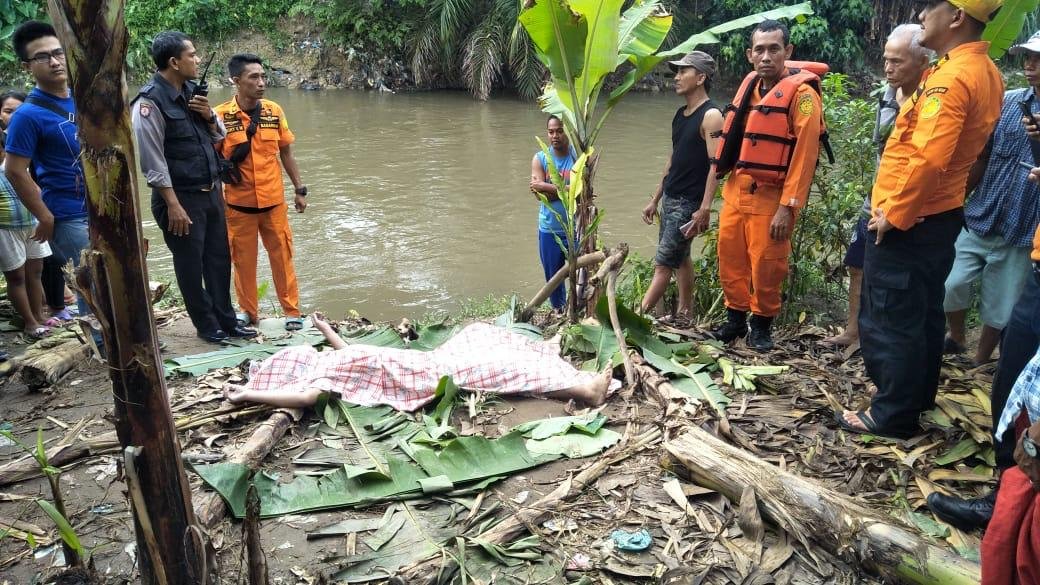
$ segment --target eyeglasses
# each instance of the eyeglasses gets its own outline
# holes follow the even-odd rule
[[[60,62],[65,60],[66,55],[64,49],[58,48],[51,52],[41,52],[36,54],[28,59],[29,62],[34,62],[40,64],[48,64],[52,58]]]

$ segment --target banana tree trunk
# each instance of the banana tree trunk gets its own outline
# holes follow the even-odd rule
[[[77,283],[101,325],[113,389],[116,433],[122,447],[141,447],[134,466],[143,493],[142,506],[132,506],[142,584],[186,585],[206,580],[200,565],[201,531],[195,529],[189,489],[180,456],[180,448],[164,382],[151,303],[141,231],[134,154],[124,71],[128,40],[123,0],[48,0],[49,13],[66,53],[72,91],[78,111],[77,123],[88,196],[90,244],[76,273]]]
[[[597,249],[597,227],[593,224],[597,213],[594,201],[595,197],[593,185],[593,181],[598,161],[598,155],[594,154],[589,159],[584,170],[583,189],[578,198],[576,210],[576,239],[580,244],[575,254],[570,255],[574,258],[594,253]],[[587,298],[589,269],[595,270],[595,266],[580,268],[569,262],[571,269],[569,288],[570,286],[570,319],[572,323],[576,322],[580,310],[579,304],[583,299],[585,314],[592,314],[595,309],[597,298]]]
[[[878,512],[867,508],[850,498],[809,480],[783,471],[741,449],[732,446],[698,427],[688,427],[685,433],[664,445],[668,453],[691,473],[696,483],[718,491],[734,502],[740,501],[744,488],[754,486],[763,515],[790,533],[812,551],[811,540],[833,554],[855,562],[864,569],[883,578],[885,582],[930,585],[974,585],[980,581],[980,567]]]

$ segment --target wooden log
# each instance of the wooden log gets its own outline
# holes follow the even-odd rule
[[[658,429],[653,429],[642,434],[630,442],[626,442],[605,454],[576,476],[565,481],[547,495],[530,505],[524,506],[504,520],[477,536],[482,540],[498,544],[509,543],[527,531],[529,526],[539,525],[554,514],[558,505],[575,497],[607,471],[612,466],[630,457],[662,439],[662,432]],[[390,580],[391,585],[435,584],[441,575],[451,575],[458,567],[452,557],[439,554],[401,569]]]
[[[50,386],[58,382],[84,360],[90,353],[90,347],[75,339],[71,339],[62,344],[47,350],[32,354],[19,360],[21,364],[20,375],[21,379],[29,388],[36,389]]]
[[[978,565],[923,537],[890,517],[868,508],[855,500],[812,481],[784,471],[695,427],[688,427],[684,433],[665,444],[666,451],[680,464],[689,470],[692,478],[700,485],[718,491],[734,502],[739,502],[746,486],[754,486],[764,516],[797,538],[812,555],[811,541],[834,555],[856,564],[886,581],[935,585],[978,584],[981,570]]]
[[[543,286],[522,311],[519,319],[524,322],[528,321],[537,309],[569,275],[570,271],[570,265],[565,265]],[[578,269],[593,265],[604,261],[608,255],[603,251],[598,251],[579,257],[576,263]]]
[[[290,427],[302,417],[302,410],[298,409],[277,410],[267,419],[256,427],[248,440],[228,457],[228,462],[245,465],[254,470],[258,469],[262,461]],[[201,525],[207,528],[211,528],[223,519],[227,510],[225,503],[214,490],[196,494],[193,500],[195,515]]]

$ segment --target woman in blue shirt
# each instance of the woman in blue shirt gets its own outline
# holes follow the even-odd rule
[[[539,212],[538,231],[539,253],[546,281],[550,280],[566,263],[565,255],[556,238],[566,243],[566,231],[564,223],[566,219],[566,211],[563,203],[559,198],[556,186],[551,181],[546,155],[543,151],[538,151],[532,159],[530,188],[538,200],[543,196],[550,204],[541,203]],[[561,120],[556,115],[551,115],[546,123],[551,155],[555,166],[565,183],[569,185],[570,172],[576,162],[577,156],[575,151],[570,145]],[[563,310],[566,303],[566,289],[562,283],[551,293],[550,300],[553,310]]]

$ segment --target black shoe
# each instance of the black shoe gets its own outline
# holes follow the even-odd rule
[[[770,328],[773,318],[756,315],[752,315],[750,321],[750,332],[747,339],[747,346],[761,352],[766,352],[772,350],[775,346],[771,336]]]
[[[198,337],[210,343],[220,343],[228,338],[228,333],[221,329],[216,329],[216,330],[205,332],[199,332]]]
[[[227,336],[233,338],[239,338],[246,339],[255,337],[258,335],[258,331],[252,328],[236,325],[228,330]]]
[[[717,328],[708,333],[713,338],[724,343],[728,343],[747,334],[748,330],[746,312],[727,308],[727,321]]]
[[[954,496],[949,496],[935,492],[928,496],[927,503],[932,512],[941,520],[963,531],[968,532],[985,528],[993,515],[997,492],[993,491],[989,494],[980,498],[964,499]]]

